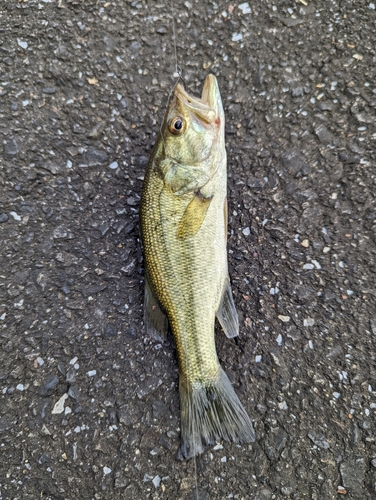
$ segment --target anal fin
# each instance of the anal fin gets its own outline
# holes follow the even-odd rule
[[[228,278],[225,285],[220,306],[216,314],[224,332],[228,338],[233,338],[239,334],[239,321],[238,316],[235,305],[230,284],[229,278]]]
[[[161,341],[166,340],[168,332],[168,319],[166,315],[163,311],[159,302],[153,290],[147,273],[145,273],[145,282],[144,305],[144,320],[147,332],[153,339]]]

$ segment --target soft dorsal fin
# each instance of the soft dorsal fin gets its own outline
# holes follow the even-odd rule
[[[239,321],[238,316],[234,302],[229,278],[227,278],[224,289],[221,302],[218,310],[216,315],[221,325],[224,332],[228,338],[233,338],[239,334]]]
[[[168,319],[166,315],[163,311],[159,302],[153,290],[147,273],[145,273],[145,282],[144,305],[144,320],[147,333],[153,338],[160,341],[166,340],[168,332]]]

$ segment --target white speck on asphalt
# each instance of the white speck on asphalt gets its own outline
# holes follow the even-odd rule
[[[22,39],[17,39],[17,42],[20,47],[24,49],[26,49],[28,47],[28,43],[24,41],[20,40]]]
[[[278,317],[281,321],[286,323],[290,321],[290,316],[282,315],[278,315]]]
[[[278,406],[280,410],[286,410],[288,409],[288,405],[287,405],[286,401],[281,401],[283,402],[278,403]]]
[[[161,477],[158,475],[154,477],[152,481],[155,487],[158,488],[160,485],[161,481]]]
[[[75,357],[71,359],[69,363],[71,365],[73,365],[77,362],[78,358],[79,357]]]
[[[317,260],[312,260],[311,262],[313,263],[317,270],[318,269],[322,269],[321,265],[320,264]]]
[[[256,357],[255,355],[255,361],[256,363],[260,363],[262,361],[262,357],[261,355],[257,355]]]
[[[311,270],[315,268],[314,264],[310,263],[307,263],[303,265],[303,269],[307,270]]]
[[[18,384],[16,387],[16,389],[20,391],[24,391],[25,389],[24,385],[22,384]]]
[[[238,41],[242,40],[243,36],[241,33],[233,33],[232,36],[232,41]]]
[[[103,466],[103,471],[104,475],[107,475],[111,473],[112,472],[112,468],[111,470],[110,468],[105,466],[104,468]]]
[[[250,229],[251,228],[247,227],[243,229],[242,232],[244,236],[249,236],[250,234]]]
[[[87,371],[87,375],[90,377],[92,377],[96,375],[97,373],[97,371],[96,370],[92,370],[88,372]]]
[[[217,444],[217,445],[213,447],[213,451],[215,451],[222,450],[223,448],[223,446],[221,444]]]
[[[315,324],[315,320],[312,318],[305,318],[303,321],[303,325],[306,327],[313,326]]]
[[[41,357],[37,357],[36,360],[39,366],[43,366],[44,362],[45,363],[43,359]]]
[[[242,11],[243,14],[247,14],[251,13],[251,9],[248,2],[244,2],[244,3],[239,4],[238,8]]]
[[[110,169],[117,169],[118,167],[118,163],[119,162],[116,161],[112,162],[109,166]]]
[[[59,414],[63,412],[64,410],[64,405],[65,401],[68,397],[68,394],[65,393],[57,402],[54,406],[52,410],[52,414]]]
[[[21,221],[21,218],[16,212],[12,211],[9,214],[17,221]]]
[[[283,339],[281,334],[279,334],[276,340],[277,344],[280,346],[282,346]]]

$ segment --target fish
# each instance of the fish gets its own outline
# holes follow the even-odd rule
[[[201,453],[210,445],[221,439],[237,443],[247,443],[255,441],[255,433],[250,419],[219,362],[215,345],[215,319],[217,318],[226,336],[231,339],[239,334],[239,322],[229,278],[227,256],[227,164],[225,144],[225,116],[217,80],[212,73],[205,78],[201,98],[190,95],[179,81],[174,87],[145,174],[140,205],[140,229],[145,265],[144,321],[148,334],[156,338],[165,339],[170,328],[176,346],[179,370],[180,422],[181,439],[177,459],[189,459]]]

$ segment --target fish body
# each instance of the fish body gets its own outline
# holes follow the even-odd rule
[[[218,361],[214,336],[215,317],[217,316],[227,336],[232,337],[238,334],[239,327],[228,275],[226,242],[227,238],[227,206],[226,195],[227,183],[224,129],[224,112],[215,75],[209,75],[205,81],[201,98],[191,97],[180,84],[176,85],[148,165],[143,188],[140,219],[145,261],[145,322],[148,331],[153,335],[165,336],[170,325],[177,349],[179,368],[179,384],[181,415],[181,438],[180,457],[189,458],[203,451],[204,447],[219,438],[237,442],[249,442],[255,439],[251,422]]]

